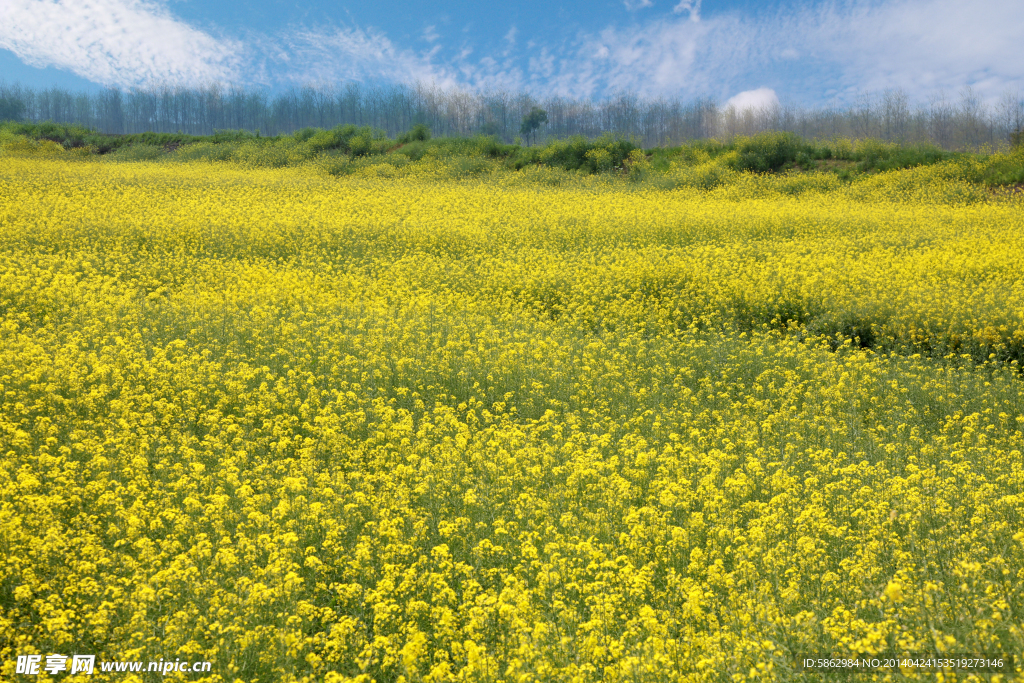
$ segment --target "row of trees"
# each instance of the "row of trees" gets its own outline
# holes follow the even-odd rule
[[[673,145],[687,140],[714,137],[726,138],[768,130],[791,131],[808,138],[869,137],[898,142],[931,142],[950,150],[1006,145],[1012,133],[1024,129],[1024,95],[1009,92],[993,105],[987,105],[968,87],[953,98],[939,96],[924,104],[913,104],[900,89],[861,97],[853,106],[806,109],[784,105],[738,110],[703,97],[694,100],[644,99],[628,93],[599,102],[555,96],[540,100],[522,92],[474,93],[425,85],[366,85],[352,82],[338,86],[320,84],[273,94],[260,90],[216,86],[124,91],[112,88],[95,93],[74,92],[60,88],[38,89],[0,83],[0,120],[13,119],[83,124],[106,133],[179,132],[202,135],[225,129],[241,129],[275,135],[309,127],[329,128],[346,123],[379,128],[392,137],[422,123],[439,136],[493,135],[507,142],[522,134],[530,138],[583,136],[594,137],[606,132],[636,137],[645,146]],[[543,121],[536,113],[543,109]]]

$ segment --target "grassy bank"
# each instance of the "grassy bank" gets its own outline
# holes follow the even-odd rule
[[[882,172],[942,164],[955,166],[967,181],[989,187],[1013,186],[1024,183],[1024,154],[1019,146],[1008,153],[953,153],[928,145],[902,145],[874,140],[837,139],[812,142],[790,133],[764,133],[751,137],[738,137],[729,141],[702,140],[674,148],[640,149],[632,141],[609,136],[588,140],[581,137],[549,141],[541,145],[504,144],[491,137],[433,138],[425,127],[418,126],[394,140],[371,128],[346,125],[327,130],[307,128],[286,136],[266,137],[242,131],[223,131],[211,136],[149,133],[119,136],[106,135],[81,127],[49,123],[30,124],[0,123],[0,148],[16,153],[57,153],[62,149],[77,157],[101,156],[116,161],[230,161],[253,167],[280,167],[314,164],[336,176],[375,166],[398,169],[435,159],[456,160],[456,175],[476,175],[498,169],[542,168],[582,174],[622,174],[635,180],[664,178],[663,186],[672,187],[672,178],[698,169],[701,178],[691,181],[708,189],[720,185],[728,173],[823,174],[848,182]]]

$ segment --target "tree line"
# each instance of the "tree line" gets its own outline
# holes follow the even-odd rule
[[[873,138],[906,144],[927,142],[950,150],[1005,146],[1013,134],[1024,129],[1024,94],[1007,92],[996,104],[987,104],[969,87],[952,97],[939,95],[924,103],[913,103],[902,89],[864,95],[852,105],[803,108],[783,104],[738,110],[706,96],[687,101],[623,94],[601,101],[555,96],[537,99],[528,93],[502,91],[477,93],[428,85],[370,84],[353,82],[336,85],[311,85],[280,92],[214,85],[193,88],[167,87],[145,90],[106,89],[91,94],[57,87],[36,89],[17,84],[0,83],[0,120],[50,121],[81,124],[112,135],[149,132],[209,135],[219,130],[245,130],[266,135],[288,134],[306,127],[329,128],[343,124],[374,127],[393,137],[417,125],[426,125],[437,136],[490,135],[508,143],[525,133],[535,141],[581,135],[590,138],[606,133],[631,137],[644,147],[673,146],[690,140],[716,137],[724,140],[768,130],[789,131],[810,139]]]

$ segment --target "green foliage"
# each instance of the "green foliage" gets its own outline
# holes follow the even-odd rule
[[[40,123],[8,123],[1,126],[5,131],[17,135],[21,135],[33,140],[49,140],[62,145],[67,148],[83,146],[89,144],[89,140],[99,136],[96,132],[84,127],[73,124],[59,124],[47,121]]]
[[[793,166],[797,161],[798,155],[802,153],[808,160],[815,148],[794,133],[772,131],[758,134],[752,137],[739,137],[735,144],[737,155],[732,165],[736,170],[763,173],[779,171],[788,166]]]
[[[687,187],[709,191],[738,181],[737,171],[776,175],[783,171],[826,172],[830,180],[788,180],[776,190],[797,195],[811,188],[830,186],[834,179],[848,184],[865,175],[922,167],[940,166],[939,175],[977,186],[991,187],[1024,184],[1024,147],[1019,144],[1008,153],[968,154],[947,152],[928,144],[903,145],[870,139],[854,140],[839,138],[826,141],[807,141],[791,133],[769,132],[725,142],[715,139],[695,140],[679,147],[642,150],[631,140],[606,134],[594,140],[578,136],[550,141],[541,147],[507,144],[490,135],[433,138],[427,125],[418,124],[393,141],[381,130],[347,124],[330,129],[304,128],[288,136],[264,137],[247,131],[219,130],[207,137],[177,133],[105,134],[80,126],[67,124],[0,122],[0,133],[9,151],[21,148],[10,140],[25,140],[24,150],[38,150],[41,142],[77,150],[76,155],[109,154],[116,161],[173,160],[229,161],[252,167],[281,167],[324,159],[320,165],[328,175],[343,175],[367,167],[362,158],[395,171],[410,163],[444,159],[445,177],[469,177],[493,168],[492,161],[510,170],[547,169],[560,171],[550,177],[557,185],[578,174],[620,173],[665,188]],[[539,127],[547,115],[536,107],[531,120]],[[973,202],[979,198],[974,190],[966,191]]]
[[[595,147],[582,136],[574,136],[568,139],[559,141],[552,141],[539,151],[537,158],[539,162],[551,166],[557,166],[569,170],[577,170],[589,165],[588,153]]]
[[[902,145],[872,139],[854,140],[839,138],[827,141],[807,141],[792,133],[767,132],[750,137],[738,136],[729,145],[713,139],[697,141],[680,147],[653,151],[652,168],[665,172],[673,162],[696,166],[716,161],[736,170],[758,173],[776,173],[790,169],[827,170],[848,181],[859,174],[880,172],[931,165],[952,159],[958,155],[929,144]]]
[[[25,110],[25,106],[22,101],[11,96],[0,96],[0,121],[18,121],[24,116]]]
[[[982,169],[977,180],[991,187],[1018,185],[1024,185],[1024,146],[1017,146],[1008,153],[998,153],[982,158]]]
[[[857,161],[857,170],[862,172],[877,171],[886,171],[933,164],[950,159],[955,155],[930,144],[922,144],[906,146],[869,139],[857,142],[850,159]]]
[[[413,161],[419,161],[424,155],[426,148],[425,142],[417,141],[404,144],[395,151],[395,154],[402,155]]]
[[[655,178],[651,181],[655,186],[665,189],[690,188],[705,191],[710,191],[720,187],[734,180],[738,174],[727,165],[717,164],[708,162],[700,165],[682,165],[672,168],[670,172]]]
[[[480,139],[480,154],[488,158],[495,159],[505,155],[505,151],[509,146],[501,144],[495,136],[482,136]]]
[[[307,137],[304,141],[308,141],[309,145],[314,151],[337,150],[348,151],[350,146],[350,141],[357,134],[357,129],[354,125],[337,126],[330,130],[317,130],[313,129],[313,134]]]
[[[114,159],[127,162],[150,161],[159,159],[167,155],[167,150],[162,146],[153,144],[139,143],[140,144],[126,145],[112,152],[110,156]]]
[[[546,111],[538,107],[534,106],[528,114],[522,120],[520,131],[528,140],[535,139],[535,135],[541,126],[548,123],[548,117]]]
[[[230,143],[215,143],[203,141],[181,146],[172,154],[176,161],[205,161],[210,162],[235,160],[234,155],[238,146]]]
[[[305,127],[294,132],[292,137],[298,142],[305,142],[316,135],[318,131],[318,129],[311,127]]]
[[[260,139],[259,132],[252,132],[245,130],[216,130],[212,136],[207,136],[208,140],[218,143],[227,142],[241,142]],[[145,133],[140,136],[160,136],[165,134]],[[173,137],[181,137],[179,133]],[[168,144],[164,141],[162,144]]]
[[[552,141],[538,151],[536,162],[557,167],[572,171],[580,170],[591,173],[605,172],[617,168],[623,168],[628,155],[637,148],[631,141],[607,135],[590,142],[581,136],[575,136],[565,140]]]
[[[361,136],[355,136],[349,140],[349,149],[353,157],[365,156],[370,152],[372,143],[371,139],[367,136],[359,135]]]
[[[24,136],[32,140],[49,140],[57,143],[68,149],[88,147],[98,154],[105,154],[128,146],[141,145],[163,147],[170,151],[178,146],[201,142],[221,143],[236,142],[258,138],[247,131],[216,131],[212,136],[196,136],[179,133],[155,133],[151,132],[123,135],[104,134],[76,124],[60,124],[52,122],[40,123],[12,123],[0,124],[0,128],[12,134]]]
[[[401,135],[397,140],[398,144],[405,144],[415,142],[424,142],[431,139],[431,130],[424,124],[420,123],[415,125],[407,132]]]
[[[1012,149],[1017,149],[1024,148],[1024,129],[1019,129],[1009,134],[1009,141]]]

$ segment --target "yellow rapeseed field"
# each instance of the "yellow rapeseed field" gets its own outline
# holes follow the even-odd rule
[[[1016,655],[1016,675],[905,673],[917,680],[1016,680],[1024,662],[1024,203],[981,193],[940,166],[883,174],[849,186],[823,176],[739,177],[715,190],[539,171],[483,173],[461,180],[439,159],[402,172],[370,166],[338,179],[307,166],[266,170],[225,163],[123,163],[11,153],[0,157],[0,680],[14,680],[18,654],[85,653],[103,660],[209,660],[212,682],[794,681],[800,655],[848,657],[892,652]],[[89,681],[199,680],[195,674],[97,673]],[[903,680],[898,672],[874,671],[857,680]]]

